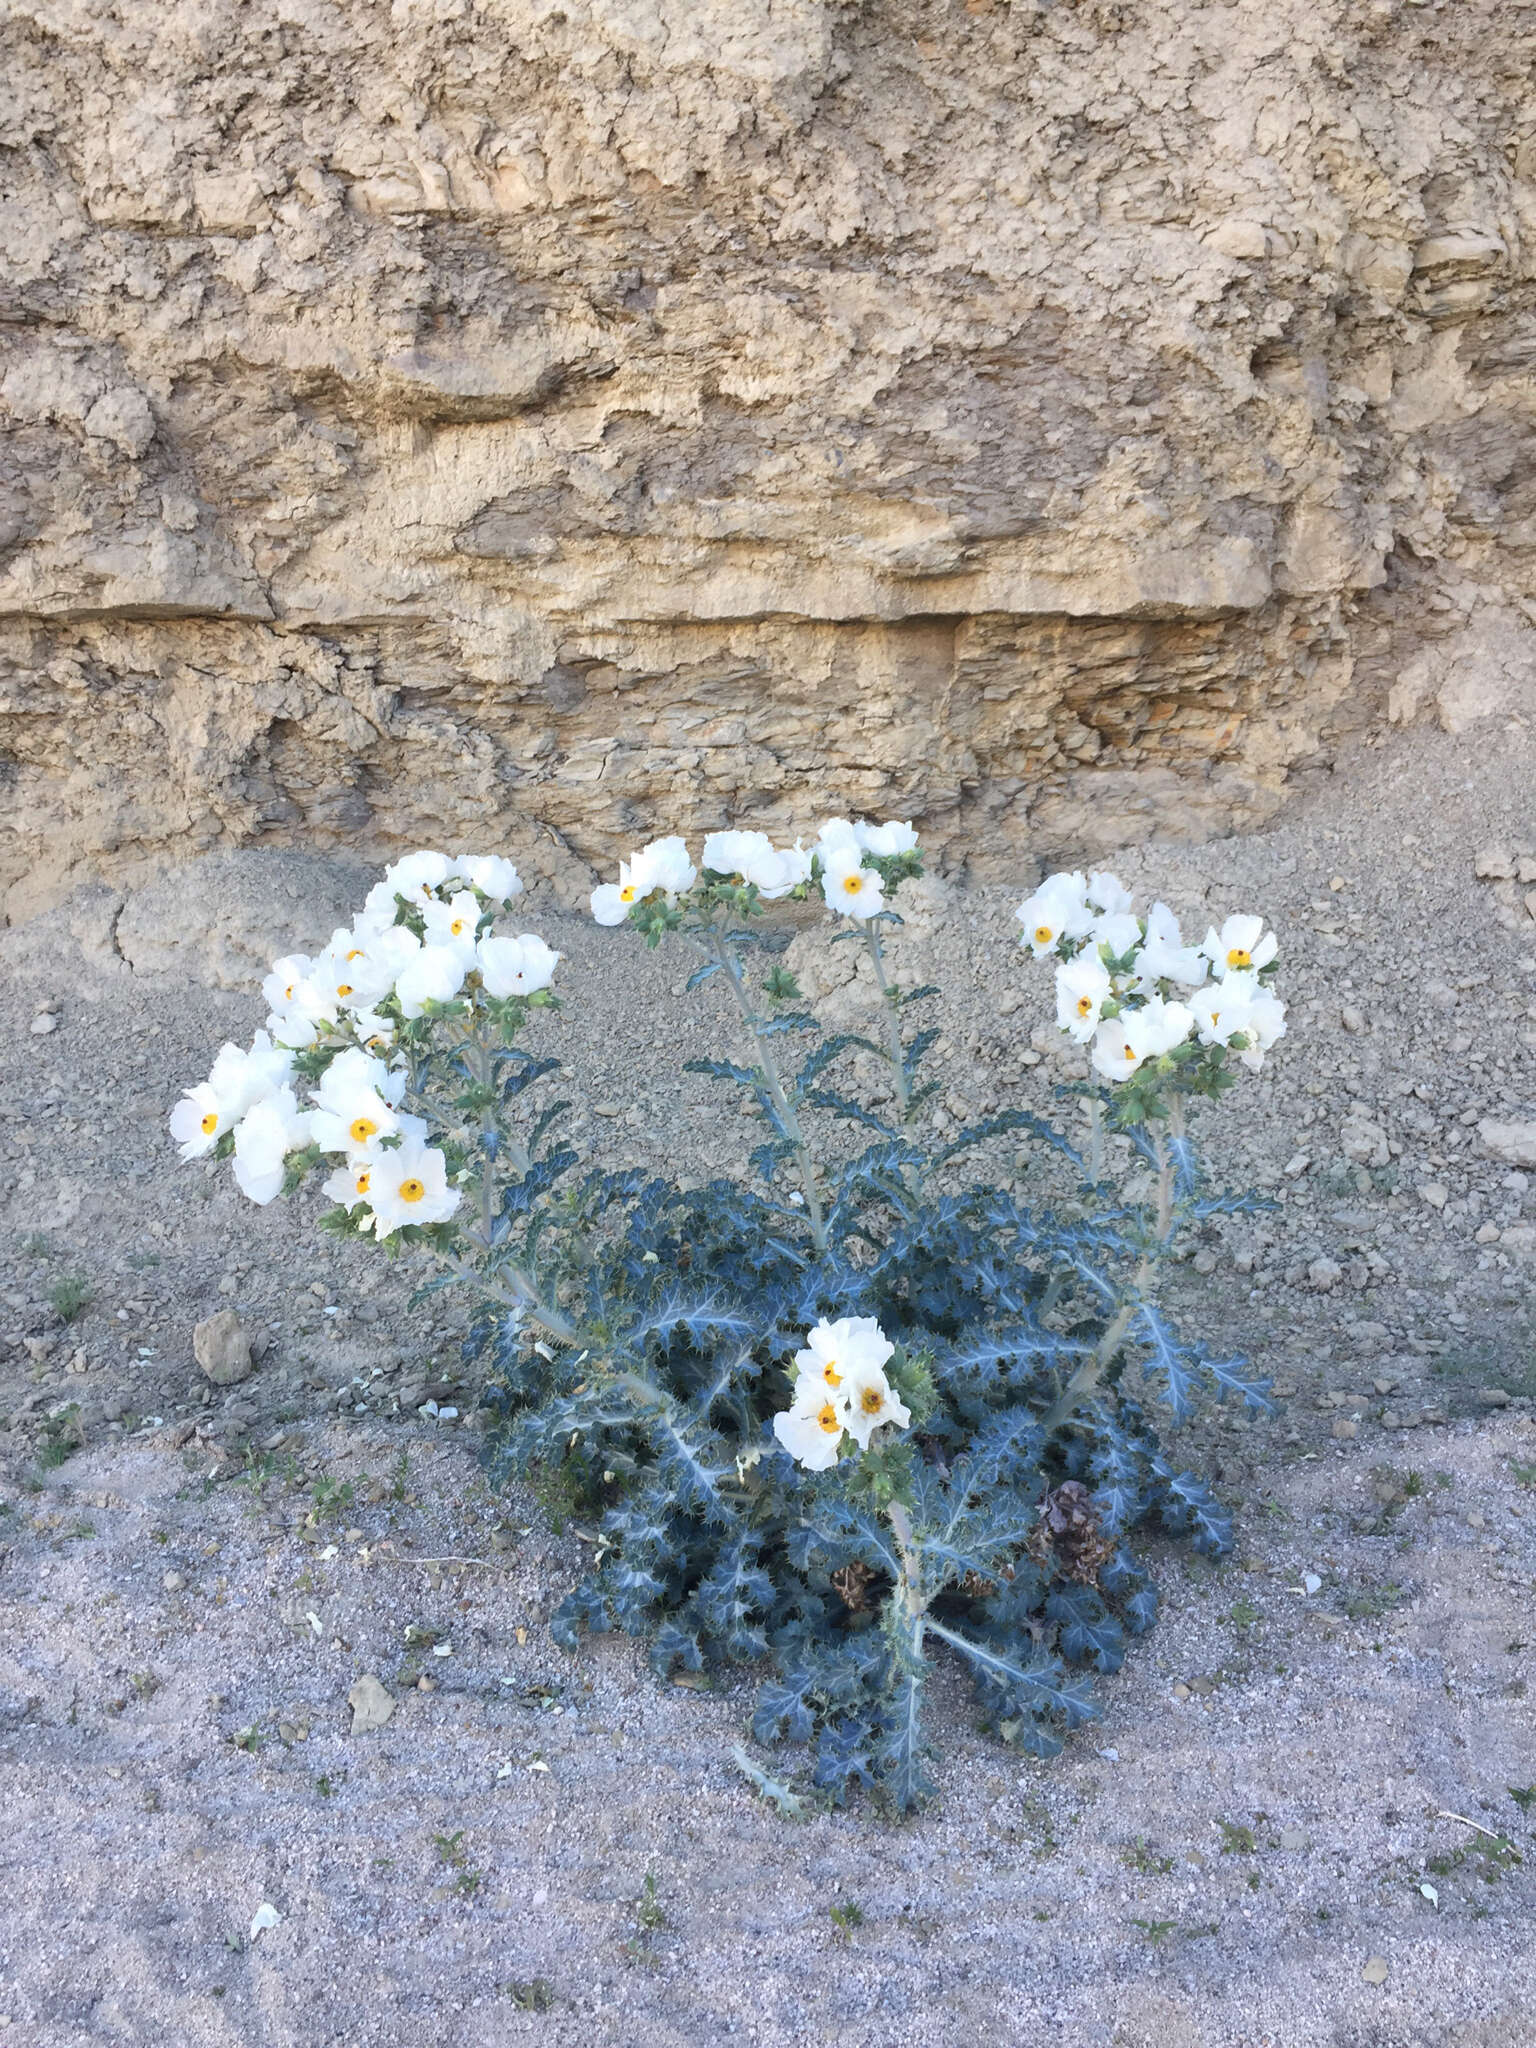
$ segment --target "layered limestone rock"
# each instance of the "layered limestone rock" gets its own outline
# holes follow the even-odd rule
[[[1531,699],[1536,625],[1536,114],[1528,92],[1536,20],[1512,0],[1118,0],[162,0],[8,0],[0,30],[0,295],[0,898],[18,918],[91,872],[136,879],[172,855],[288,842],[374,855],[420,840],[502,845],[567,889],[635,838],[741,820],[793,828],[824,807],[915,816],[952,861],[1005,862],[1262,821],[1342,740],[1392,717],[1506,718]]]

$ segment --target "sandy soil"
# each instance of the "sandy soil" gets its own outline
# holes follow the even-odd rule
[[[39,2044],[597,2043],[1098,2044],[1126,2048],[1521,2048],[1536,2041],[1536,1806],[1510,1796],[1536,1782],[1536,1430],[1531,1285],[1536,1204],[1522,1174],[1484,1152],[1479,1120],[1536,1112],[1536,931],[1472,873],[1488,842],[1536,843],[1533,747],[1517,728],[1464,740],[1419,734],[1359,758],[1261,839],[1129,855],[1121,871],[1193,915],[1261,903],[1280,928],[1294,1028],[1272,1069],[1212,1117],[1223,1177],[1267,1186],[1278,1210],[1209,1232],[1173,1284],[1185,1322],[1244,1337],[1290,1395],[1278,1423],[1203,1416],[1184,1443],[1238,1509],[1239,1555],[1220,1570],[1166,1550],[1164,1621],[1105,1690],[1106,1716],[1051,1766],[1022,1761],[972,1730],[963,1687],[941,1688],[937,1808],[893,1830],[865,1809],[783,1820],[732,1763],[750,1693],[659,1688],[630,1644],[554,1651],[542,1622],[580,1567],[581,1539],[524,1494],[492,1496],[478,1471],[472,1383],[458,1380],[451,1303],[426,1327],[401,1315],[407,1276],[316,1236],[301,1205],[255,1213],[220,1174],[176,1165],[162,1116],[220,1041],[260,1021],[255,997],[203,986],[189,970],[131,974],[90,903],[0,937],[0,1049],[8,1084],[0,1163],[0,1749],[10,1806],[0,1938],[0,2039]],[[721,1046],[727,1021],[708,999],[678,997],[684,966],[547,909],[529,917],[568,953],[562,1038],[583,1138],[605,1157],[693,1157],[711,1170],[744,1157],[752,1129],[672,1060]],[[906,967],[943,984],[945,1113],[1050,1095],[1046,980],[1013,950],[1007,891],[935,889],[910,929]],[[191,1363],[192,1322],[230,1305],[266,1347],[250,1380],[214,1391]],[[347,1693],[368,1672],[398,1701],[386,1728],[353,1736]],[[66,1323],[50,1299],[74,1277],[91,1299]],[[859,988],[821,988],[829,1012],[860,1003]],[[794,1780],[794,1752],[752,1754]],[[461,1410],[449,1424],[419,1415],[426,1399]],[[262,1903],[280,1922],[250,1939]]]

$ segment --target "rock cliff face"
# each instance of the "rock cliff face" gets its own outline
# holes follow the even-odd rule
[[[1536,15],[1502,0],[378,0],[5,0],[0,22],[0,899],[19,917],[80,877],[255,841],[381,852],[410,839],[498,844],[565,885],[636,837],[739,819],[793,827],[818,805],[916,816],[951,856],[1000,861],[1261,821],[1347,735],[1393,716],[1506,717],[1532,690],[1536,577]]]

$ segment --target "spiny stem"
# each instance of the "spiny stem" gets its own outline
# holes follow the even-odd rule
[[[813,1242],[818,1253],[825,1252],[828,1242],[825,1220],[810,1150],[795,1110],[788,1100],[771,1046],[771,1038],[761,1028],[764,1021],[749,997],[739,959],[718,926],[710,927],[709,937],[714,955],[724,969],[740,1013],[752,1037],[769,1097],[791,1142],[805,1201]]]
[[[900,1502],[892,1502],[887,1509],[887,1517],[895,1539],[902,1568],[901,1578],[896,1591],[914,1657],[920,1655],[928,1604],[920,1589],[920,1560],[907,1510]]]
[[[452,1253],[438,1252],[440,1262],[503,1305],[529,1317],[563,1343],[576,1343],[580,1335],[578,1328],[557,1306],[541,1298],[535,1278],[515,1262],[508,1261],[500,1269],[490,1270]],[[473,1233],[466,1233],[471,1243],[488,1254],[490,1248]],[[511,1285],[504,1284],[503,1275],[510,1276]]]
[[[1166,1136],[1159,1132],[1156,1143],[1159,1169],[1157,1209],[1157,1241],[1160,1248],[1166,1250],[1172,1238],[1174,1217],[1175,1171],[1169,1140],[1183,1137],[1185,1128],[1183,1102],[1174,1095],[1169,1102],[1168,1130]]]
[[[1096,1390],[1103,1373],[1111,1363],[1126,1335],[1154,1269],[1152,1255],[1148,1254],[1143,1257],[1132,1285],[1131,1298],[1124,1302],[1104,1331],[1094,1351],[1076,1370],[1052,1407],[1041,1420],[1042,1430],[1048,1435],[1065,1423]]]
[[[889,1048],[889,1058],[902,1121],[906,1120],[910,1105],[910,1088],[906,1071],[897,992],[889,983],[884,969],[883,952],[875,920],[871,919],[864,922],[863,936],[873,967],[882,1002]]]

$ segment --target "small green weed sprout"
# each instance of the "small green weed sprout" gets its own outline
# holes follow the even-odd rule
[[[49,1302],[56,1316],[66,1325],[74,1321],[94,1298],[93,1288],[85,1276],[78,1273],[70,1273],[61,1277],[50,1290]]]

